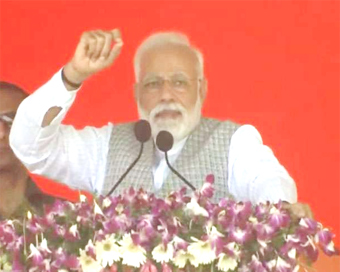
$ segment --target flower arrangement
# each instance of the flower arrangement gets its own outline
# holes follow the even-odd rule
[[[293,220],[287,210],[283,209],[282,203],[273,204],[264,203],[254,206],[249,202],[243,203],[228,199],[222,199],[216,204],[212,202],[214,177],[209,175],[201,190],[195,192],[192,197],[187,196],[185,188],[170,194],[166,199],[161,199],[147,193],[141,189],[137,191],[131,188],[121,195],[113,197],[100,197],[90,203],[85,197],[81,197],[81,202],[75,203],[57,200],[53,205],[46,207],[44,215],[40,216],[29,211],[22,220],[7,220],[0,222],[0,271],[57,272],[75,271],[92,272],[137,271],[144,272],[198,271],[279,272],[298,271],[299,267],[314,262],[317,258],[320,247],[327,255],[339,254],[332,241],[334,235],[320,224],[312,219]]]

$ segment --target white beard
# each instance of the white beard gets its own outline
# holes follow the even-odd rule
[[[165,130],[169,132],[173,135],[174,139],[174,143],[178,142],[188,136],[195,128],[198,124],[200,120],[201,116],[201,100],[199,95],[193,108],[190,112],[185,109],[181,104],[173,102],[174,103],[161,103],[156,106],[149,114],[141,107],[139,101],[138,101],[137,105],[140,118],[146,120],[150,123],[153,137],[155,139],[160,131]],[[156,115],[166,110],[172,110],[177,111],[181,113],[180,117],[174,118],[156,117]]]

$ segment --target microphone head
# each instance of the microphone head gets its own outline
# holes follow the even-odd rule
[[[169,151],[172,147],[174,142],[174,139],[171,133],[167,131],[160,131],[157,136],[156,139],[156,144],[159,150],[165,152]]]
[[[150,139],[151,135],[151,127],[148,121],[142,119],[137,122],[134,127],[134,132],[136,137],[139,142],[144,143],[148,141]]]

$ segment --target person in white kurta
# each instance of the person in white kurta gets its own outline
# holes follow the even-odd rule
[[[16,155],[30,171],[62,182],[74,188],[84,189],[101,194],[105,177],[105,170],[111,132],[115,129],[115,125],[109,124],[101,128],[87,127],[82,130],[77,130],[73,127],[60,124],[77,96],[80,86],[87,78],[111,65],[120,53],[123,44],[119,30],[109,31],[95,31],[85,32],[82,36],[71,61],[53,76],[50,80],[31,95],[20,105],[11,131],[10,142]],[[205,98],[207,85],[203,70],[203,58],[201,53],[191,46],[187,38],[179,33],[160,33],[152,36],[145,40],[138,49],[135,56],[135,72],[136,76],[135,95],[140,117],[149,121],[151,125],[153,139],[160,130],[169,130],[174,136],[175,144],[170,153],[170,160],[173,164],[184,146],[188,137],[200,120],[202,104]],[[293,203],[287,206],[299,216],[311,216],[310,208],[306,204],[297,203],[296,185],[285,169],[278,161],[269,147],[263,145],[259,132],[252,125],[244,125],[237,130],[232,137],[229,149],[228,179],[226,183],[231,194],[238,200],[249,200],[255,203],[266,201],[276,202],[280,200]],[[162,153],[156,149],[154,157],[153,168],[154,187],[161,187],[169,172]]]

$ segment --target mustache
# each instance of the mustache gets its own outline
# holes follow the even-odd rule
[[[183,117],[186,112],[186,109],[181,105],[178,103],[160,103],[162,104],[158,104],[150,113],[150,120],[154,120],[155,117],[160,113],[164,111],[177,111],[181,113]]]

